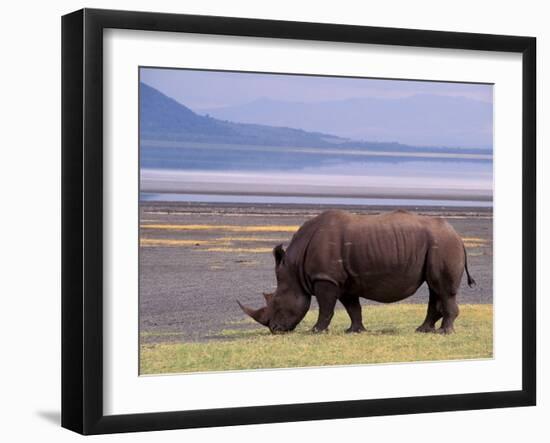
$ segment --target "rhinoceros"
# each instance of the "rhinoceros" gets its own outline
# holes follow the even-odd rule
[[[310,306],[312,296],[316,296],[319,307],[318,319],[312,330],[319,333],[328,329],[337,301],[342,303],[352,322],[347,332],[360,332],[365,331],[359,297],[384,303],[396,302],[413,295],[425,281],[429,289],[429,300],[425,320],[415,331],[420,332],[437,332],[446,334],[454,331],[454,321],[458,315],[457,294],[465,269],[469,286],[476,285],[468,270],[466,250],[461,238],[449,223],[441,218],[418,215],[401,210],[378,215],[358,215],[339,210],[329,210],[305,222],[293,236],[286,250],[279,244],[273,249],[277,287],[273,294],[264,293],[266,305],[259,309],[252,309],[237,302],[243,311],[259,323],[268,327],[272,333],[293,331],[305,316]],[[441,326],[436,331],[435,323],[442,318]]]

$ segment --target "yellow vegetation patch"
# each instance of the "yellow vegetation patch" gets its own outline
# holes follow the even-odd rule
[[[216,246],[220,247],[232,245],[235,242],[239,242],[244,243],[249,242],[253,243],[261,242],[280,243],[286,240],[280,239],[254,237],[220,237],[222,238],[217,238],[205,240],[197,239],[183,239],[161,238],[140,238],[140,245],[143,247],[177,247],[200,246]],[[254,249],[261,249],[262,253],[265,249],[270,252],[271,248],[251,248]]]
[[[467,248],[477,248],[485,246],[488,244],[488,240],[478,237],[464,237],[463,240],[464,246]]]
[[[212,248],[207,248],[203,249],[204,251],[211,252],[227,252],[248,253],[264,253],[271,252],[273,248],[241,248],[221,247],[210,247]]]
[[[182,230],[197,231],[204,230],[236,232],[294,232],[299,229],[299,225],[278,225],[256,226],[232,225],[210,225],[206,224],[202,225],[186,224],[146,224],[139,226],[143,229],[174,230]]]
[[[483,242],[483,243],[487,242],[487,240],[479,237],[464,237],[462,238],[464,242]]]
[[[230,236],[226,237],[220,237],[213,240],[220,241],[228,241],[237,242],[235,241],[244,242],[274,242],[272,243],[280,242],[278,243],[283,242],[288,240],[288,238],[278,238],[258,237],[234,237]]]
[[[140,245],[145,247],[150,246],[175,246],[173,247],[182,246],[197,246],[210,245],[229,244],[229,242],[211,241],[206,240],[186,239],[167,239],[165,238],[159,239],[141,238],[140,241]]]
[[[484,243],[475,243],[465,242],[464,245],[467,248],[479,248],[487,245]]]
[[[467,248],[475,248],[482,247],[487,245],[487,243],[483,242],[464,242],[464,246]]]

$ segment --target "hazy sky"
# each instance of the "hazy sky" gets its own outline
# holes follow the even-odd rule
[[[470,98],[492,104],[492,85],[477,84],[369,79],[283,75],[251,74],[211,71],[197,71],[174,69],[141,68],[141,81],[155,88],[192,109],[215,108],[243,104],[262,98],[286,101],[310,103],[363,97],[388,98],[402,98],[420,94],[430,94]]]

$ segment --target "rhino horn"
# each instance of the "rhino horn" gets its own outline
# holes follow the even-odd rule
[[[243,311],[252,318],[259,323],[268,327],[269,321],[267,314],[267,308],[265,307],[255,310],[247,307],[243,305],[237,300],[238,304]]]

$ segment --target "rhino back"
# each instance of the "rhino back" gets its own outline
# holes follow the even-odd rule
[[[304,270],[309,281],[324,280],[332,281],[348,293],[383,302],[391,302],[403,299],[413,294],[425,279],[425,266],[427,254],[434,237],[434,228],[437,232],[438,222],[427,217],[423,217],[401,211],[380,215],[354,215],[339,211],[330,211],[321,215],[310,238],[304,261]]]

